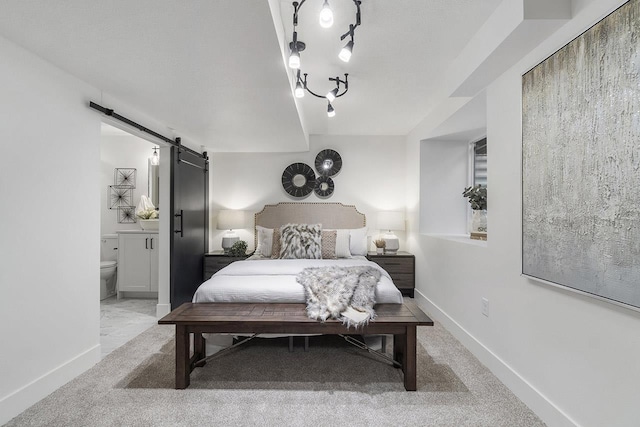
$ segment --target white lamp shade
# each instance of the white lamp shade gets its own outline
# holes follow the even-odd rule
[[[247,212],[240,210],[220,210],[218,215],[217,222],[217,229],[222,230],[243,229],[247,227]]]
[[[405,230],[405,217],[404,212],[398,211],[382,211],[378,212],[377,221],[378,229],[383,230],[392,230],[401,231]]]

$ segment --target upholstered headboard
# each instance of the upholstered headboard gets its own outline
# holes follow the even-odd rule
[[[329,202],[325,203],[319,202],[282,202],[274,205],[265,205],[263,210],[255,214],[255,225],[267,228],[278,228],[288,223],[311,224],[321,223],[324,229],[349,229],[360,228],[366,226],[366,219],[365,215],[357,210],[355,206]],[[258,239],[254,229],[254,239]]]

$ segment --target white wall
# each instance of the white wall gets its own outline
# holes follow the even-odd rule
[[[4,423],[38,400],[99,361],[99,208],[100,118],[86,107],[89,97],[98,97],[100,93],[0,37],[0,132],[2,136],[3,164],[0,173],[2,208],[0,212],[0,261],[0,335],[2,342],[0,353],[0,425]]]
[[[613,0],[599,0],[591,2],[574,2],[574,18],[551,37],[493,83],[487,90],[487,137],[490,148],[488,184],[490,204],[488,243],[483,246],[422,235],[417,232],[420,198],[418,157],[422,130],[414,132],[407,137],[408,181],[408,200],[412,231],[408,237],[409,245],[417,257],[417,291],[419,303],[436,319],[442,322],[549,425],[616,426],[637,426],[640,418],[640,362],[640,313],[571,292],[537,283],[520,276],[521,266],[521,184],[521,74],[582,32],[621,3]],[[481,314],[481,297],[489,298],[489,318]]]
[[[468,186],[469,176],[468,160],[469,156],[469,142],[465,140],[430,140],[420,142],[420,182],[425,184],[420,187],[420,227],[421,233],[434,234],[459,235],[467,233],[467,199],[462,196],[463,189]]]
[[[12,43],[0,37],[0,132],[2,136],[3,164],[0,170],[0,196],[3,203],[0,213],[0,338],[0,425],[4,423],[98,362],[100,358],[99,251],[101,194],[100,155],[100,123],[106,117],[88,108],[89,100],[96,101],[161,133],[172,135],[170,130],[154,119],[71,76]]]
[[[323,202],[340,202],[354,205],[367,216],[369,235],[377,236],[376,213],[381,210],[405,210],[405,199],[404,188],[406,180],[405,164],[406,158],[404,137],[390,136],[310,136],[310,152],[294,153],[216,153],[211,156],[211,195],[210,199],[211,227],[210,250],[220,250],[223,231],[217,230],[215,217],[219,209],[241,209],[257,212],[265,205],[284,201]],[[319,199],[314,193],[302,200],[292,199],[284,190],[281,183],[282,171],[293,162],[304,162],[314,168],[315,155],[324,148],[335,149],[342,156],[343,166],[339,174],[334,177],[335,192],[329,199]],[[252,230],[242,230],[238,233],[253,249],[254,243]],[[405,250],[404,232],[396,232],[400,240],[401,250]]]
[[[114,184],[114,168],[136,168],[136,187],[133,191],[133,206],[137,206],[142,195],[148,195],[148,159],[152,155],[155,144],[132,135],[102,135],[100,146],[101,179],[100,200],[101,234],[114,233],[118,230],[139,230],[141,226],[137,223],[130,224],[118,223],[118,209],[109,209],[108,198],[109,186]]]

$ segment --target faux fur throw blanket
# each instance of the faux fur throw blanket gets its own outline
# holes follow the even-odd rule
[[[372,267],[321,267],[305,268],[295,279],[304,287],[307,301],[307,311],[309,318],[324,321],[330,318],[338,319],[348,326],[360,326],[375,318],[375,312],[373,308],[375,304],[375,290],[382,273],[377,269]]]

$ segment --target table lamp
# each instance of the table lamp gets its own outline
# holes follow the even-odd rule
[[[238,210],[220,210],[218,215],[217,224],[217,229],[222,230],[227,230],[222,239],[222,247],[225,253],[228,253],[235,242],[239,241],[239,237],[234,230],[246,228],[246,211]]]
[[[392,230],[405,231],[405,219],[404,212],[396,211],[382,211],[378,213],[377,220],[378,228],[381,230],[387,230],[387,233],[382,236],[382,238],[385,242],[385,254],[396,254],[399,248],[399,240]]]

